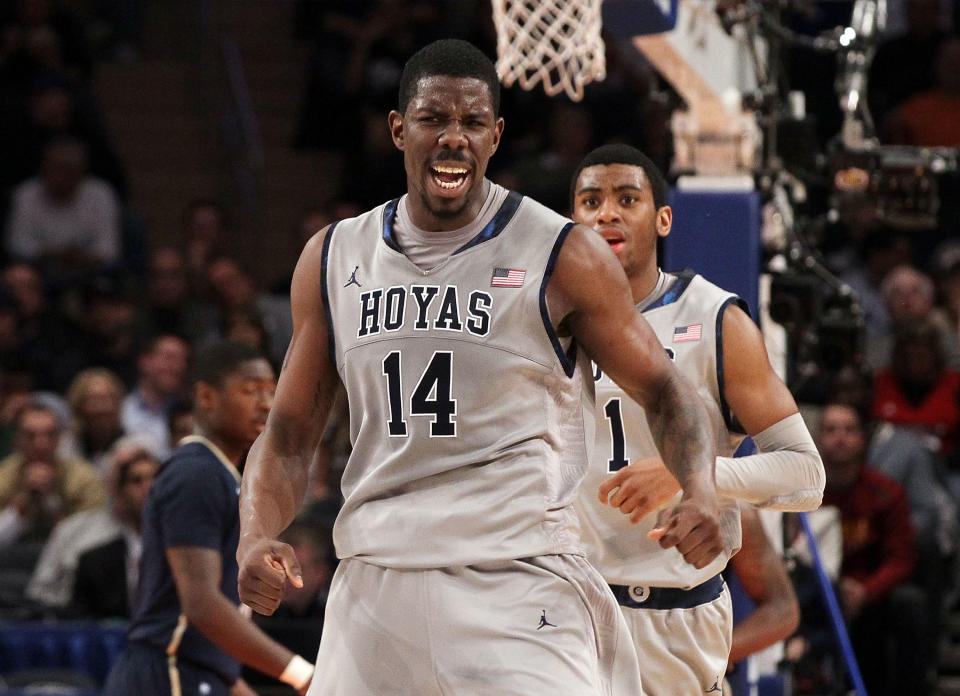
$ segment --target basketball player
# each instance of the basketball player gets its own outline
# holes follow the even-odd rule
[[[408,195],[321,230],[305,247],[292,280],[294,332],[267,427],[251,451],[241,494],[240,598],[259,613],[271,613],[279,603],[286,580],[300,584],[299,567],[291,548],[275,539],[300,509],[307,473],[340,379],[348,396],[353,449],[341,481],[345,501],[333,531],[340,562],[330,592],[311,696],[486,694],[501,696],[639,694],[639,667],[610,588],[583,558],[572,501],[585,469],[592,429],[585,421],[592,384],[586,352],[648,409],[656,441],[671,472],[684,483],[684,497],[662,516],[661,543],[698,568],[709,565],[721,550],[713,472],[713,444],[703,405],[665,356],[651,329],[634,309],[623,271],[602,239],[533,201],[495,185],[483,176],[503,131],[497,75],[492,62],[468,42],[444,39],[420,50],[407,63],[401,76],[399,106],[388,118],[394,143],[404,154]]]
[[[611,585],[629,625],[642,661],[643,691],[650,696],[679,696],[720,690],[731,645],[732,615],[730,597],[719,574],[740,545],[740,523],[736,498],[759,506],[785,510],[810,510],[820,505],[825,478],[820,458],[790,392],[770,366],[761,335],[740,299],[690,272],[664,273],[657,265],[656,242],[670,232],[673,211],[665,203],[666,183],[654,164],[638,150],[625,145],[608,145],[591,152],[578,166],[570,188],[575,221],[593,227],[612,248],[627,274],[635,304],[656,332],[662,349],[695,386],[707,407],[717,449],[716,483],[723,500],[720,525],[725,550],[706,565],[690,565],[675,551],[654,542],[659,535],[657,516],[651,513],[674,498],[683,488],[660,463],[644,407],[612,381],[601,365],[596,373],[597,441],[577,504],[589,557]],[[731,458],[748,432],[762,453],[743,458]]]
[[[144,509],[140,588],[124,651],[113,666],[104,687],[104,696],[175,696],[191,694],[206,696],[249,696],[254,693],[240,678],[241,663],[283,680],[304,693],[313,671],[298,668],[307,662],[271,639],[239,611],[236,553],[239,530],[238,497],[241,479],[237,467],[264,426],[275,388],[275,377],[268,361],[246,344],[225,342],[212,345],[198,355],[194,367],[194,400],[195,434],[185,438],[157,475]]]

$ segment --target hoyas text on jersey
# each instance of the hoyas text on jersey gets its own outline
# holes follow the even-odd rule
[[[491,294],[480,290],[472,290],[465,304],[463,304],[457,286],[413,285],[408,288],[401,286],[375,289],[361,293],[359,297],[359,308],[360,316],[358,338],[398,331],[409,321],[413,321],[413,329],[418,331],[441,330],[460,332],[465,330],[477,336],[485,336],[489,333],[493,298]]]

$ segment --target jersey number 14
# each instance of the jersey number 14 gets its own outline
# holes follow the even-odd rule
[[[452,396],[452,373],[453,353],[449,351],[435,351],[409,398],[409,415],[431,417],[430,437],[456,437],[456,426],[457,402]],[[382,373],[386,378],[389,409],[388,432],[391,437],[406,437],[409,433],[404,413],[405,400],[402,388],[402,360],[400,351],[392,351],[382,361]]]

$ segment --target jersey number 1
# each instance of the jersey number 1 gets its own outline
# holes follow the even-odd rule
[[[625,457],[625,438],[619,398],[611,398],[604,407],[604,412],[610,427],[610,439],[612,447],[611,457],[608,461],[608,473],[613,473],[626,466],[628,462]]]
[[[410,415],[427,416],[432,417],[430,437],[456,437],[456,400],[452,398],[452,351],[437,351],[433,355],[410,397]],[[403,411],[404,401],[402,391],[402,367],[401,352],[393,351],[386,356],[382,363],[382,371],[387,381],[389,411],[388,432],[391,437],[405,437],[409,433]]]

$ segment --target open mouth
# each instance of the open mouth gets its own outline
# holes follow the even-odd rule
[[[615,254],[619,254],[623,250],[625,243],[625,237],[617,230],[608,228],[600,230],[601,235],[612,249]]]
[[[469,177],[469,168],[463,165],[443,164],[434,164],[430,169],[432,178],[435,184],[441,189],[446,192],[456,192],[464,185]]]

